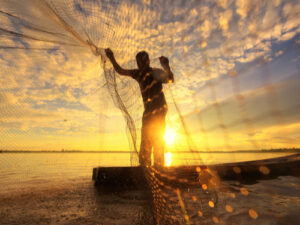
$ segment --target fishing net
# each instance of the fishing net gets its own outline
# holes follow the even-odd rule
[[[122,150],[130,152],[130,166],[139,166],[138,155],[141,136],[141,119],[144,108],[138,84],[135,80],[116,74],[103,49],[111,47],[118,62],[125,68],[131,69],[136,68],[135,54],[144,49],[150,54],[151,66],[160,68],[158,57],[162,55],[168,56],[176,83],[163,86],[168,105],[166,142],[174,139],[172,143],[166,145],[166,165],[172,158],[172,165],[203,165],[196,167],[192,177],[174,170],[158,170],[153,167],[143,168],[152,193],[155,219],[157,224],[197,224],[224,223],[224,218],[235,210],[231,204],[248,195],[248,189],[236,187],[239,191],[235,194],[222,184],[218,174],[204,166],[218,162],[216,151],[230,153],[229,161],[238,161],[238,150],[248,151],[266,149],[299,148],[299,85],[300,1],[222,1],[165,1],[145,0],[141,1],[51,0],[0,0],[0,62],[1,66],[0,109],[1,149],[44,150]],[[259,212],[249,207],[249,219],[256,219]],[[233,168],[237,175],[241,173],[240,168]],[[261,168],[261,173],[268,173],[268,168]]]

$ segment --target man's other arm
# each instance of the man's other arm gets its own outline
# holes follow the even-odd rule
[[[154,75],[155,79],[161,81],[163,83],[174,83],[174,77],[173,73],[170,68],[169,63],[169,61],[167,57],[161,56],[159,59],[163,70],[159,69],[156,69],[154,73]]]
[[[132,76],[132,75],[134,71],[134,70],[123,69],[117,62],[111,49],[107,48],[109,49],[105,49],[106,54],[108,58],[112,64],[116,72],[121,75],[128,76]]]
[[[165,66],[163,68],[165,75],[163,75],[167,78],[166,79],[164,83],[174,83],[174,76],[172,71],[171,70],[169,65]]]

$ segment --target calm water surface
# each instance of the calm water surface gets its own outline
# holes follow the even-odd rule
[[[92,168],[100,166],[130,166],[130,154],[110,153],[0,153],[0,192],[5,192],[13,190],[22,190],[28,188],[52,184],[61,182],[74,181],[85,178],[92,178]],[[182,154],[172,155],[172,164],[177,165],[206,163],[207,164],[232,162],[253,160],[284,156],[292,153],[208,153],[203,153],[199,154]]]
[[[20,207],[13,207],[8,215],[13,219],[16,215],[15,210],[23,215],[19,217],[29,216],[29,220],[33,214],[37,219],[43,214],[37,210],[31,215],[32,210],[21,208],[28,205],[39,203],[38,208],[43,206],[48,212],[50,207],[54,215],[66,214],[61,205],[68,204],[73,207],[85,203],[87,208],[72,208],[73,216],[78,211],[78,216],[82,219],[82,211],[87,210],[95,199],[102,199],[100,212],[111,213],[104,217],[109,224],[116,224],[111,218],[125,217],[113,211],[118,207],[122,206],[122,212],[130,206],[137,207],[141,203],[132,203],[133,199],[127,197],[106,195],[102,192],[99,198],[99,193],[94,191],[91,180],[93,167],[104,166],[130,166],[130,154],[94,153],[0,153],[0,199],[20,192],[22,197],[29,189],[29,193],[40,193],[39,190],[51,191],[53,199],[49,197],[45,203],[42,199],[46,196],[33,195],[35,199],[26,203],[22,202]],[[218,187],[217,195],[219,200],[212,210],[213,215],[220,220],[220,224],[268,225],[299,224],[300,218],[300,177],[284,176],[269,180],[261,180],[253,184],[243,185],[236,181],[222,181]],[[200,154],[183,154],[173,155],[173,164],[194,164],[201,163],[200,158],[206,163],[221,163],[262,159],[282,156],[288,154],[280,153],[216,153],[212,154],[202,153]],[[198,218],[194,207],[207,209],[206,202],[194,201],[190,196],[199,196],[198,200],[203,201],[203,191],[199,188],[194,188],[181,194],[189,204],[185,205],[191,207],[189,214],[195,221],[199,220],[203,224],[215,224],[210,217],[206,219]],[[255,210],[259,216],[255,219],[250,217],[249,210]],[[78,183],[89,184],[82,187],[78,190]],[[2,212],[6,213],[8,209],[3,205]],[[229,212],[225,210],[229,205],[233,209]],[[62,187],[63,192],[54,192]],[[58,208],[50,205],[55,203]],[[93,209],[98,206],[100,205],[93,205]],[[130,193],[136,196],[136,192]],[[93,215],[90,211],[88,215]],[[90,200],[86,201],[89,196]]]

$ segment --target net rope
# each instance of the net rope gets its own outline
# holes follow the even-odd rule
[[[35,81],[41,74],[47,76],[42,82],[46,85],[54,79],[62,85],[53,89],[66,98],[73,99],[65,89],[66,84],[76,77],[73,88],[85,90],[83,94],[95,100],[100,129],[110,129],[110,125],[105,125],[105,113],[115,114],[114,108],[109,102],[113,102],[123,116],[129,145],[131,166],[139,166],[138,155],[141,136],[141,120],[143,109],[142,99],[138,85],[134,80],[117,75],[106,56],[104,49],[109,47],[113,50],[118,61],[126,68],[136,68],[134,57],[139,50],[146,49],[150,55],[152,65],[159,67],[158,57],[164,54],[169,57],[172,70],[175,75],[175,84],[164,86],[169,109],[166,123],[176,126],[178,137],[172,151],[173,155],[191,154],[191,158],[177,157],[181,165],[198,165],[192,174],[184,170],[180,172],[171,167],[159,170],[151,166],[143,169],[152,194],[153,210],[155,224],[226,224],[226,216],[234,211],[233,205],[250,194],[237,180],[235,191],[224,184],[218,174],[205,165],[214,162],[214,152],[222,150],[230,152],[233,161],[236,157],[235,150],[241,150],[299,147],[299,137],[289,134],[292,125],[299,120],[300,106],[294,93],[299,85],[299,67],[291,63],[292,72],[288,72],[286,64],[281,71],[276,72],[281,62],[292,57],[299,62],[299,40],[300,24],[299,20],[300,6],[298,1],[258,1],[254,4],[243,1],[133,1],[29,0],[25,2],[17,0],[0,0],[0,59],[2,84],[0,90],[1,133],[0,142],[5,147],[31,149],[28,143],[15,143],[17,138],[24,139],[34,136],[34,131],[24,128],[18,128],[18,122],[11,118],[34,113],[38,118],[48,117],[36,109],[42,108],[43,104],[37,104],[28,112],[21,107],[31,105],[29,98],[14,102],[13,95],[26,95],[26,90],[40,90]],[[281,126],[287,128],[277,133],[281,136],[289,135],[289,141],[280,141],[274,137],[274,144],[270,139],[260,136],[260,129],[267,127],[267,134]],[[86,74],[93,73],[97,75],[89,79],[81,79],[76,68],[64,67],[67,59],[82,65]],[[42,73],[52,61],[75,73],[60,77],[54,77],[56,73],[65,73],[59,68],[52,68]],[[248,212],[250,221],[257,218],[259,213],[250,207]],[[277,13],[278,19],[270,15],[273,20],[266,16],[270,9]],[[280,45],[271,41],[290,42],[280,51]],[[64,134],[55,141],[64,146]],[[263,174],[269,174],[268,168],[256,168]],[[256,17],[263,17],[263,24],[254,23]],[[240,168],[233,168],[238,178],[241,173]],[[13,63],[14,53],[19,60],[17,65]],[[210,153],[207,158],[203,159],[203,152]],[[24,65],[28,67],[27,71],[21,71]],[[258,75],[253,75],[254,68],[258,71]],[[24,86],[25,79],[31,80]],[[12,55],[8,58],[4,58],[8,53]],[[81,113],[76,119],[81,120]],[[69,107],[77,108],[76,104]],[[68,112],[63,112],[67,118]],[[48,97],[44,96],[44,103]]]

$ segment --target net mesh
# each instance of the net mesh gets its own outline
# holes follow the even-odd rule
[[[138,166],[138,154],[141,136],[141,121],[143,106],[139,85],[132,79],[116,75],[104,52],[105,47],[113,49],[117,59],[124,68],[136,68],[135,55],[140,49],[149,52],[152,66],[159,67],[158,56],[165,55],[169,58],[172,70],[175,75],[175,84],[166,84],[164,88],[169,109],[167,117],[167,132],[176,132],[176,139],[165,149],[173,158],[173,165],[205,165],[217,162],[215,153],[222,151],[230,153],[230,162],[238,156],[237,150],[251,151],[264,149],[299,148],[299,103],[297,96],[299,84],[299,56],[300,6],[298,1],[160,1],[151,0],[137,1],[29,0],[25,1],[13,0],[0,0],[0,62],[1,66],[0,111],[0,142],[3,149],[55,149],[96,149],[123,148],[114,143],[123,140],[126,132],[131,166]],[[234,211],[234,204],[250,193],[237,182],[235,190],[231,190],[220,182],[218,174],[204,166],[197,166],[191,178],[186,171],[180,173],[174,169],[157,170],[153,167],[143,168],[152,193],[154,216],[156,224],[201,224],[224,223],[226,216]],[[249,219],[256,219],[259,213],[253,208],[248,208]],[[268,168],[258,168],[261,173],[269,173]],[[241,173],[240,168],[233,168],[237,175]],[[169,133],[166,137],[166,142],[173,137]],[[119,119],[122,113],[124,120]]]

